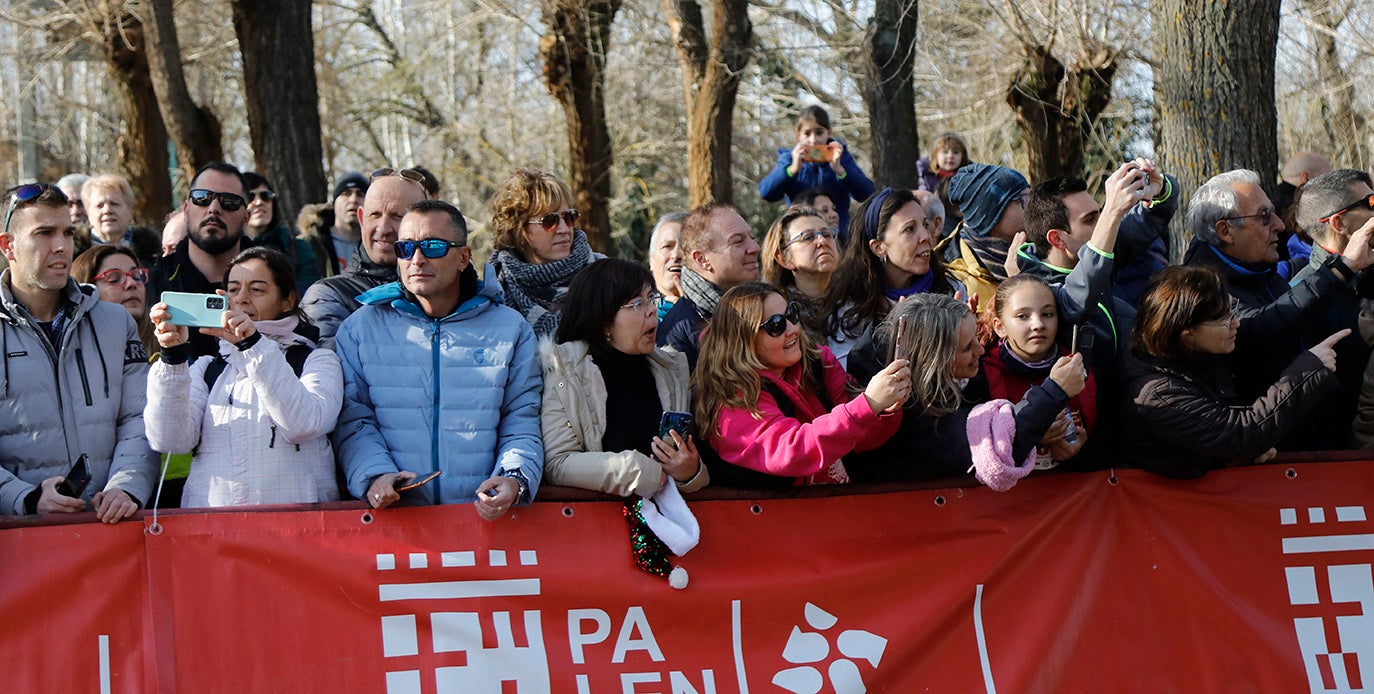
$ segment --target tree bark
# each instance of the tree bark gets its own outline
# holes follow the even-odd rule
[[[102,47],[118,92],[125,130],[117,140],[118,162],[135,192],[133,207],[135,221],[148,224],[159,223],[164,215],[172,209],[173,197],[169,174],[168,135],[160,114],[150,73],[143,26],[133,14],[121,13],[102,22]]]
[[[1109,103],[1116,62],[1114,52],[1103,46],[1091,46],[1069,69],[1043,45],[1027,45],[1025,59],[1008,89],[1006,99],[1013,111],[1017,125],[1026,144],[1030,181],[1037,182],[1056,176],[1084,177],[1085,146],[1094,124]]]
[[[694,207],[710,203],[732,203],[733,196],[730,158],[733,134],[733,114],[740,78],[751,57],[753,38],[747,0],[712,0],[712,23],[714,35],[707,38],[701,5],[694,0],[663,0],[683,76],[688,126],[688,147],[689,204]]]
[[[233,20],[243,62],[247,117],[256,166],[275,186],[284,219],[293,219],[302,205],[328,199],[328,189],[324,173],[311,18],[311,3],[306,0],[232,0]]]
[[[1355,81],[1350,79],[1340,61],[1335,34],[1348,17],[1351,6],[1343,2],[1316,3],[1311,0],[1305,0],[1299,4],[1310,14],[1310,34],[1321,92],[1318,104],[1331,149],[1325,155],[1337,165],[1366,170],[1368,166],[1363,137],[1367,120],[1355,108]]]
[[[578,208],[585,214],[583,228],[593,249],[605,253],[611,250],[610,202],[613,190],[612,181],[613,148],[607,124],[604,74],[611,26],[623,0],[550,0],[543,8],[548,31],[541,39],[540,48],[548,90],[562,105],[565,113],[569,151],[570,184]]]
[[[191,98],[183,72],[178,38],[174,21],[172,0],[145,0],[148,15],[145,27],[149,49],[148,59],[153,87],[157,95],[162,118],[178,152],[178,169],[188,183],[200,165],[223,159],[220,123],[211,111],[196,104]]]
[[[1277,119],[1275,99],[1275,60],[1280,0],[1215,0],[1209,3],[1192,0],[1159,0],[1152,4],[1158,61],[1155,76],[1160,106],[1162,139],[1158,150],[1161,167],[1178,177],[1185,206],[1188,194],[1210,176],[1241,167],[1257,171],[1271,193],[1277,164]],[[1186,233],[1175,234],[1171,256],[1180,260],[1188,240]]]
[[[920,158],[913,78],[918,11],[917,0],[877,0],[874,15],[869,22],[862,49],[863,62],[862,79],[863,100],[869,117],[873,148],[873,178],[879,187],[914,189],[920,181],[915,162]]]

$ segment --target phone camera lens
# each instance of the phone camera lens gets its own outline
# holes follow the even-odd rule
[[[211,297],[207,299],[207,308],[214,310],[222,310],[225,305],[223,297]]]

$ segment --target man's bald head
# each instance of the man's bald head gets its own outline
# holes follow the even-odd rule
[[[1332,165],[1324,156],[1311,152],[1297,152],[1289,159],[1281,171],[1281,175],[1284,181],[1294,186],[1302,186],[1309,180],[1332,170]]]

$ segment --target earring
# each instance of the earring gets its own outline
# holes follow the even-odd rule
[[[881,264],[886,264],[888,260],[887,255],[878,256],[880,257]]]

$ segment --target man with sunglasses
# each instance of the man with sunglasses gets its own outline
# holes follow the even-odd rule
[[[1362,300],[1374,297],[1374,271],[1357,272],[1352,281],[1337,287],[1327,309],[1306,336],[1305,344],[1315,344],[1323,338],[1316,335],[1325,329],[1327,335],[1348,327],[1355,336],[1336,343],[1338,385],[1336,391],[1315,408],[1301,429],[1309,435],[1306,449],[1346,449],[1371,353],[1370,345],[1360,338],[1360,315]],[[1339,169],[1316,176],[1303,184],[1293,215],[1294,221],[1313,242],[1308,263],[1293,279],[1293,284],[1301,284],[1357,241],[1357,235],[1363,230],[1367,238],[1374,227],[1374,190],[1369,173],[1351,169]]]
[[[498,281],[480,282],[472,265],[465,220],[458,210],[444,201],[425,200],[412,204],[401,223],[392,249],[398,259],[399,281],[380,286],[360,296],[363,305],[340,326],[335,347],[344,372],[345,400],[333,438],[350,492],[379,509],[401,500],[419,504],[474,503],[480,516],[489,521],[501,517],[515,504],[531,502],[543,474],[543,449],[540,428],[542,381],[533,329],[520,313],[503,305]],[[418,476],[437,471],[444,473],[430,483],[404,493],[396,489]]]
[[[0,515],[72,513],[93,509],[102,522],[114,523],[130,516],[151,499],[157,459],[146,441],[142,416],[148,368],[147,355],[133,319],[121,305],[101,301],[93,287],[80,285],[69,275],[75,236],[64,193],[49,184],[29,184],[9,190],[0,250],[11,266],[0,275],[0,418],[6,425],[0,435]],[[91,479],[84,485],[68,477],[81,459]]]
[[[1337,296],[1349,290],[1358,273],[1374,263],[1374,252],[1369,248],[1371,229],[1358,229],[1339,254],[1333,253],[1310,265],[1291,285],[1277,272],[1279,234],[1285,229],[1263,187],[1259,175],[1249,170],[1234,170],[1213,176],[1192,194],[1184,221],[1195,237],[1185,256],[1184,264],[1211,267],[1227,279],[1231,293],[1239,305],[1235,315],[1240,321],[1233,358],[1237,394],[1243,398],[1254,398],[1265,392],[1297,354],[1317,342],[1308,339],[1309,332],[1321,330]],[[1296,431],[1279,449],[1309,448],[1320,443],[1301,439],[1306,432]],[[1322,447],[1338,444],[1332,440]]]
[[[160,258],[154,266],[148,290],[148,306],[158,303],[163,292],[170,291],[209,294],[224,288],[224,279],[231,260],[242,250],[253,244],[243,234],[249,213],[247,206],[247,188],[242,173],[233,165],[222,162],[213,162],[203,166],[192,179],[191,188],[182,208],[186,220],[187,238],[180,242],[172,255]],[[218,349],[218,338],[192,330],[189,343],[193,357],[215,355]]]
[[[734,207],[726,204],[712,204],[692,210],[683,222],[679,243],[685,260],[679,277],[683,294],[661,321],[656,339],[658,346],[670,346],[687,355],[690,365],[694,370],[699,350],[700,333],[711,316],[720,297],[731,288],[758,279],[760,246],[753,238],[752,229]]]
[[[320,332],[320,346],[332,347],[335,335],[341,323],[362,305],[357,297],[368,290],[397,280],[395,244],[401,220],[412,205],[427,198],[422,175],[412,170],[383,168],[373,172],[358,214],[361,231],[361,243],[342,273],[318,281],[307,290],[302,300],[302,308]]]

